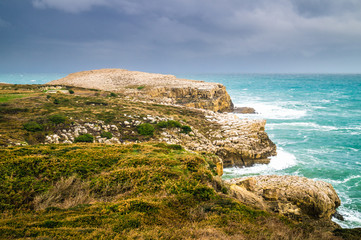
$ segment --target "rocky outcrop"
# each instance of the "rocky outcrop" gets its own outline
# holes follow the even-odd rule
[[[119,69],[103,69],[98,70],[80,72],[71,74],[64,78],[50,82],[48,85],[63,85],[112,91],[124,93],[128,97],[133,96],[135,101],[151,101],[163,104],[180,105],[193,108],[204,109],[204,114],[210,125],[217,125],[217,127],[211,129],[207,132],[201,132],[192,126],[193,132],[190,134],[182,134],[179,129],[173,129],[162,131],[161,136],[158,140],[173,144],[180,144],[186,147],[188,150],[210,152],[219,156],[223,161],[224,167],[239,166],[250,166],[258,163],[262,164],[270,161],[269,157],[276,155],[276,146],[268,137],[265,131],[266,120],[253,120],[239,119],[235,114],[218,113],[233,110],[233,104],[224,86],[217,83],[179,79],[172,75],[155,74],[130,71]],[[60,133],[63,137],[58,139],[59,134],[47,137],[47,142],[64,142],[66,133]],[[251,108],[245,108],[241,111],[252,112]],[[102,142],[103,138],[95,140]],[[100,135],[96,131],[94,136]],[[156,121],[149,121],[156,123]],[[71,141],[71,139],[65,139]]]
[[[158,129],[162,132],[156,137],[158,141],[170,144],[179,144],[183,146],[188,150],[200,152],[208,152],[217,155],[222,161],[222,167],[243,166],[249,166],[262,163],[269,163],[269,157],[276,155],[276,146],[268,137],[265,131],[266,120],[257,120],[239,119],[235,114],[221,113],[216,113],[211,111],[201,110],[196,110],[203,112],[209,124],[209,130],[202,133],[196,126],[191,126],[192,131],[188,134],[183,133],[180,128],[168,128]],[[113,144],[122,143],[129,139],[123,136],[126,132],[133,131],[139,124],[146,123],[156,124],[162,121],[174,120],[173,119],[165,117],[147,115],[145,118],[138,115],[125,114],[128,120],[112,125],[106,124],[102,121],[98,120],[94,122],[87,122],[80,119],[63,129],[58,130],[52,134],[46,136],[45,143],[73,143],[77,136],[88,133],[94,136],[94,142],[99,143]],[[110,139],[101,137],[101,132],[109,132],[114,136]],[[181,124],[188,124],[182,121]]]
[[[233,110],[233,104],[225,88],[222,84],[182,79],[179,79],[172,75],[167,75],[130,71],[122,69],[103,69],[80,72],[71,74],[64,78],[49,82],[48,85],[59,85],[72,86],[118,92],[124,93],[129,96],[136,96],[137,98],[172,104],[178,104],[190,107],[206,109],[218,112],[228,112]]]
[[[276,176],[264,176],[248,177],[237,179],[228,180],[233,196],[248,205],[250,205],[260,209],[278,213],[298,220],[303,218],[316,219],[325,219],[330,220],[332,215],[336,212],[336,208],[341,204],[340,200],[337,194],[331,184],[321,181],[315,181],[304,177],[292,176]]]
[[[216,148],[214,153],[222,158],[224,163],[224,167],[239,166],[251,166],[255,164],[262,164],[269,163],[270,159],[269,157],[277,155],[276,146],[269,138],[265,130],[266,120],[259,120],[239,119],[236,115],[230,114],[225,114],[209,113],[207,117],[208,121],[217,122],[221,126],[219,130],[214,131],[210,133],[212,139],[212,143]]]
[[[269,138],[265,130],[266,120],[257,120],[239,119],[235,114],[221,113],[215,113],[210,111],[206,111],[205,114],[206,119],[210,122],[210,126],[214,125],[218,125],[218,128],[210,129],[208,132],[204,133],[199,132],[196,128],[192,128],[193,132],[189,135],[180,133],[179,130],[168,130],[162,133],[159,141],[165,142],[171,144],[182,144],[186,149],[201,152],[209,152],[218,155],[223,161],[223,166],[225,167],[240,166],[251,166],[255,164],[263,164],[271,162],[269,157],[276,155],[276,146]]]
[[[234,107],[233,113],[234,111],[234,113],[247,114],[255,114],[256,112],[254,108],[246,107]]]

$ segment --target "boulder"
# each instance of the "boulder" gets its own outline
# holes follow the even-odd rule
[[[256,112],[254,108],[246,107],[234,107],[233,111],[234,113],[245,114],[255,114]]]
[[[278,176],[273,175],[269,176],[263,176],[247,177],[229,180],[227,182],[231,184],[230,188],[234,197],[245,203],[260,209],[278,213],[295,219],[309,218],[314,219],[331,219],[331,216],[336,213],[336,209],[341,203],[337,194],[331,184],[321,181],[316,181],[304,177],[294,176]]]

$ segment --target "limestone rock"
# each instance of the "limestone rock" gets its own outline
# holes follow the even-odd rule
[[[233,113],[234,111],[234,113],[247,114],[255,114],[256,112],[254,108],[246,107],[234,107]]]
[[[206,109],[218,112],[228,112],[233,110],[233,104],[225,88],[222,84],[191,80],[179,79],[172,75],[167,75],[130,71],[122,69],[101,69],[99,70],[86,71],[71,74],[64,78],[49,82],[48,85],[62,85],[79,87],[96,89],[108,91],[122,92],[129,96],[135,96],[141,99],[153,100],[157,102],[166,102],[172,104],[178,104],[190,107]]]
[[[321,181],[315,181],[304,177],[294,176],[262,176],[248,177],[237,179],[226,181],[231,184],[231,188],[233,195],[241,201],[245,203],[261,209],[279,213],[296,219],[307,217],[313,219],[331,219],[331,216],[336,212],[336,208],[341,205],[340,199],[331,184]]]

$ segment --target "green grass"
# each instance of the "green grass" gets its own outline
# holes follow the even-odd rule
[[[0,103],[3,103],[11,101],[15,99],[22,98],[29,96],[29,94],[0,94]]]

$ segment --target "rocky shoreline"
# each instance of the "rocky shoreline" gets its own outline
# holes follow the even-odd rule
[[[63,82],[54,81],[45,86],[41,85],[3,85],[1,91],[7,94],[15,94],[23,97],[18,101],[9,102],[1,106],[0,127],[0,144],[6,152],[21,149],[41,148],[44,153],[53,155],[54,149],[68,149],[60,153],[67,156],[77,150],[86,152],[88,147],[93,149],[95,156],[98,151],[107,155],[107,149],[113,149],[116,157],[107,159],[112,161],[119,160],[117,149],[122,149],[121,154],[128,154],[132,174],[138,163],[156,167],[158,163],[149,161],[149,155],[165,159],[176,154],[190,154],[198,161],[206,163],[206,172],[200,173],[198,168],[194,168],[194,161],[186,158],[180,160],[187,168],[175,168],[167,165],[162,168],[166,175],[171,171],[185,170],[185,183],[190,175],[196,179],[197,195],[187,195],[187,199],[194,197],[205,202],[199,209],[207,216],[209,208],[207,204],[220,204],[220,210],[230,207],[242,210],[241,217],[245,212],[252,211],[258,214],[266,214],[265,221],[274,217],[285,220],[284,224],[291,223],[305,229],[309,227],[317,232],[324,234],[322,239],[339,239],[333,233],[357,235],[357,229],[350,231],[342,228],[330,220],[333,216],[342,219],[337,212],[340,200],[331,184],[296,176],[255,176],[229,180],[222,180],[223,168],[232,167],[247,167],[257,164],[266,164],[270,162],[270,157],[277,155],[276,146],[269,138],[265,130],[266,120],[240,119],[235,113],[251,114],[256,110],[245,107],[235,109],[230,98],[221,110],[220,96],[216,97],[213,91],[218,88],[222,89],[223,99],[228,99],[224,86],[218,84],[176,79],[170,76],[136,73],[137,77],[153,76],[148,82],[149,86],[127,87],[114,91],[108,86],[113,86],[111,81],[102,91],[82,87],[86,75],[91,81],[92,86],[98,82],[106,81],[101,77],[91,76],[91,72],[80,73],[82,81],[78,85],[76,79],[77,74],[71,75],[72,81],[70,86]],[[160,90],[174,93],[148,95],[152,92],[160,91],[156,82],[164,79],[173,80],[180,84]],[[126,189],[132,186],[128,181],[130,175],[123,179],[112,178],[108,184],[114,184],[115,190]],[[142,152],[137,148],[147,149],[149,144],[154,147],[154,153]],[[158,176],[164,180],[178,182],[172,175]],[[143,133],[139,130],[142,125],[151,128],[151,133]],[[54,183],[54,189],[67,181],[65,177]],[[210,91],[199,96],[198,86],[203,86],[202,91]],[[118,172],[109,167],[109,174],[117,176]],[[182,194],[189,188],[186,183],[178,194]],[[143,158],[133,159],[133,154],[144,154]],[[107,76],[111,79],[111,72],[124,72],[125,70],[111,70]],[[87,134],[90,138],[85,141],[77,140]],[[114,204],[110,198],[105,197],[106,204]],[[37,158],[39,152],[35,151],[31,157]],[[71,182],[69,177],[70,184],[79,184],[81,180]],[[53,160],[62,160],[56,156],[61,152],[55,154]],[[233,216],[227,213],[219,219]],[[209,190],[215,194],[216,198],[211,197]],[[198,188],[200,183],[205,184],[202,189]],[[217,202],[222,197],[230,199]],[[177,185],[166,185],[172,189]],[[117,195],[118,199],[128,195]],[[193,86],[188,89],[189,81]],[[61,194],[68,192],[60,189]],[[48,156],[43,162],[48,163]],[[189,94],[189,89],[195,94]],[[91,160],[93,155],[87,155]],[[104,197],[102,192],[99,199]],[[118,79],[117,84],[123,81]]]
[[[191,151],[212,153],[218,156],[218,172],[221,176],[224,167],[247,167],[256,164],[266,164],[270,162],[270,157],[277,155],[276,146],[269,138],[265,130],[266,120],[258,120],[239,119],[236,115],[221,112],[233,111],[237,113],[255,114],[255,110],[247,107],[235,108],[224,86],[220,84],[178,79],[171,75],[152,74],[116,69],[103,69],[72,74],[64,78],[50,82],[49,85],[60,85],[82,87],[116,91],[135,98],[139,101],[149,101],[164,104],[177,104],[185,107],[198,108],[210,124],[209,131],[201,133],[196,127],[191,126],[193,130],[191,134],[183,134],[177,129],[165,129],[157,140],[170,144],[179,144]],[[300,219],[306,216],[312,219],[321,219],[330,221],[332,215],[336,213],[336,209],[340,204],[340,200],[332,186],[327,183],[294,176],[259,176],[250,178],[236,179],[227,182],[234,196],[244,203],[260,209],[281,214],[296,219]],[[101,123],[86,123],[82,126],[74,125],[70,131],[62,130],[57,134],[46,138],[48,143],[60,142],[68,143],[82,131],[86,132],[90,131],[96,135],[103,130],[111,131],[115,137],[119,135],[117,126],[105,126]],[[138,125],[144,122],[155,123],[166,120],[158,116],[150,116],[146,119],[141,119],[136,115],[128,115],[133,120],[123,122],[123,126],[132,125]],[[95,142],[106,143],[120,143],[118,138],[106,139],[96,137]],[[211,126],[218,126],[216,129]]]

